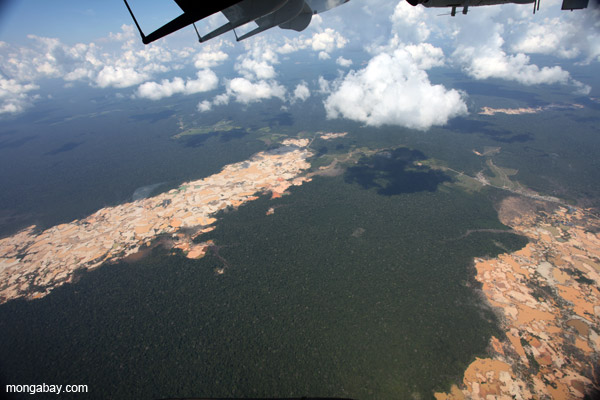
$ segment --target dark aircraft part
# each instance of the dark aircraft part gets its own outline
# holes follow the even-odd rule
[[[563,0],[562,6],[561,9],[564,10],[568,10],[583,9],[588,7],[589,1],[590,0]]]
[[[189,25],[193,25],[200,42],[206,41],[229,31],[233,30],[237,40],[242,40],[276,26],[297,31],[303,31],[310,23],[313,15],[330,9],[345,3],[350,0],[219,0],[215,1],[207,0],[174,0],[184,13],[148,35],[144,34],[127,1],[123,0],[139,32],[144,44],[148,44]],[[228,22],[204,36],[200,35],[194,23],[220,11],[227,18]],[[234,29],[254,21],[259,27],[238,38]]]
[[[410,0],[412,1],[416,1],[424,6],[429,8],[448,7],[462,7],[467,6],[472,7],[494,5],[513,3],[518,4],[527,4],[535,2],[535,0]],[[412,2],[409,4],[413,4]]]
[[[405,0],[410,4],[414,6],[421,4],[425,7],[432,8],[457,7],[486,6],[484,5],[495,5],[511,3],[520,4],[526,4],[531,3],[537,0]]]
[[[533,3],[533,13],[535,14],[540,9],[540,0],[457,0],[405,0],[414,7],[421,3],[425,7],[453,7],[453,10],[450,15],[454,16],[456,13],[454,9],[456,7],[463,7],[463,14],[467,14],[468,7],[475,6],[495,5],[512,3],[517,4],[526,4]],[[562,10],[571,10],[588,8],[589,0],[563,0],[562,6]]]
[[[272,13],[283,7],[289,1],[285,0],[244,0],[230,7],[221,10],[229,21],[229,22],[225,24],[204,36],[202,36],[200,41],[203,42],[225,33],[245,24]]]
[[[172,33],[199,20],[207,17],[215,13],[223,10],[223,8],[230,7],[240,2],[242,0],[224,0],[217,2],[200,2],[188,0],[178,0],[177,3],[184,11],[184,13],[146,36],[143,32],[126,0],[124,0],[127,8],[142,38],[143,44],[148,44],[154,41]]]
[[[314,14],[321,13],[336,7],[340,5],[344,4],[350,0],[306,0],[309,7],[310,7]]]
[[[243,40],[273,27],[277,25],[285,23],[295,18],[303,11],[305,4],[304,0],[289,0],[284,6],[272,13],[257,19],[254,22],[259,26],[251,31],[237,38],[237,42]]]
[[[226,16],[229,22],[237,26],[240,26],[248,22],[253,21],[276,11],[285,5],[289,0],[244,0],[232,6],[222,9],[223,14]],[[239,25],[238,25],[241,21],[247,21]]]
[[[288,21],[294,18],[300,14],[303,10],[306,3],[302,0],[288,0],[288,2],[282,7],[276,11],[270,14],[263,17],[259,18],[255,21],[258,26],[261,27],[266,25],[272,27]]]
[[[301,13],[297,16],[291,20],[279,25],[280,29],[285,29],[294,30],[299,32],[303,30],[310,24],[313,15],[313,11],[306,3]]]

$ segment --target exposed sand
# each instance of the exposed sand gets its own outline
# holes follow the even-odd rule
[[[537,113],[542,111],[543,109],[542,107],[530,108],[516,108],[512,109],[500,108],[496,109],[489,107],[483,107],[479,113],[481,115],[494,115],[498,113],[502,113],[510,115],[528,114],[532,114]]]
[[[544,106],[534,107],[510,108],[492,108],[487,106],[483,107],[479,113],[481,115],[486,115],[491,116],[496,114],[501,113],[509,115],[532,114],[538,113],[543,111],[563,109],[580,109],[585,107],[580,104],[575,103],[573,104],[552,104]]]
[[[475,360],[466,371],[461,387],[453,387],[450,393],[437,393],[437,399],[489,398],[537,399],[541,398],[570,399],[582,398],[586,391],[598,385],[594,375],[600,349],[600,292],[600,273],[588,263],[597,262],[600,257],[600,224],[597,218],[590,216],[585,210],[552,206],[542,202],[513,197],[504,200],[498,212],[502,221],[531,241],[526,247],[514,253],[501,255],[494,259],[476,259],[477,278],[482,284],[482,289],[488,300],[502,314],[506,338],[502,341],[492,337],[489,348],[489,358]]]
[[[229,207],[237,207],[245,202],[257,199],[256,193],[272,191],[274,197],[279,196],[293,185],[300,185],[310,179],[299,175],[311,165],[305,160],[312,154],[307,148],[309,139],[288,139],[282,143],[283,147],[267,152],[258,153],[249,160],[224,167],[221,172],[200,180],[185,183],[178,188],[151,198],[147,198],[113,207],[104,208],[86,218],[55,226],[39,233],[32,226],[12,236],[0,240],[0,303],[19,297],[30,299],[43,297],[55,287],[71,281],[75,270],[96,268],[106,262],[120,260],[150,245],[158,237],[170,236],[172,247],[181,249],[190,258],[198,258],[203,256],[209,243],[197,244],[191,242],[193,238],[214,228],[214,213]]]
[[[329,140],[337,138],[344,137],[348,134],[348,132],[344,132],[338,133],[328,132],[330,133],[322,133],[320,136],[321,139],[325,140]]]

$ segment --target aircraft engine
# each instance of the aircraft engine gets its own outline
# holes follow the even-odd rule
[[[279,25],[280,28],[294,30],[299,32],[303,30],[310,24],[312,17],[313,12],[311,8],[305,3],[303,8],[299,15],[294,18]]]

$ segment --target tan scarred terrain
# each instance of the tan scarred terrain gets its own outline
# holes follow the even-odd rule
[[[494,176],[484,176],[483,171],[475,177],[441,166],[431,166],[456,174],[456,184],[472,191],[491,186],[511,194],[499,205],[499,216],[502,222],[530,240],[528,245],[521,250],[492,259],[475,258],[476,276],[486,300],[498,312],[504,332],[503,338],[491,337],[487,358],[478,358],[466,369],[462,382],[452,387],[450,393],[435,393],[436,399],[577,399],[599,384],[596,372],[600,343],[600,220],[587,210],[566,206],[559,199],[539,195],[510,180],[514,172],[497,166],[489,158],[486,162],[487,170]],[[343,160],[333,159],[331,164],[309,174],[304,173],[311,165],[305,160],[312,155],[309,139],[286,139],[279,150],[258,153],[249,160],[227,166],[219,173],[200,180],[185,183],[178,188],[154,197],[100,210],[88,217],[39,232],[32,226],[12,236],[0,240],[0,303],[17,298],[35,299],[47,295],[53,288],[73,280],[74,271],[93,269],[107,262],[139,257],[159,238],[168,238],[161,244],[181,249],[188,258],[201,258],[211,249],[218,257],[218,247],[210,241],[199,243],[193,239],[215,228],[215,213],[257,199],[257,194],[268,192],[276,199],[292,185],[301,185],[315,175],[335,175],[344,170],[337,163],[349,161],[356,150],[348,154]],[[499,146],[472,152],[482,157],[490,157],[501,152]],[[346,133],[318,133],[326,141],[342,136]],[[270,215],[277,211],[272,206],[265,214]],[[214,270],[218,275],[225,272],[225,267]]]
[[[40,232],[32,226],[14,235],[0,240],[0,303],[20,297],[32,299],[47,295],[54,288],[72,280],[75,271],[93,269],[107,262],[135,256],[142,247],[149,246],[158,236],[170,235],[169,245],[182,249],[189,258],[198,258],[203,256],[212,243],[194,244],[191,239],[214,228],[214,214],[228,207],[235,208],[248,201],[256,199],[256,193],[271,192],[275,197],[286,191],[291,185],[300,185],[311,178],[298,176],[311,165],[305,160],[312,154],[308,148],[309,139],[288,139],[282,142],[283,147],[269,152],[261,152],[246,161],[225,166],[221,172],[200,180],[188,182],[175,189],[157,196],[113,207],[106,207],[85,218],[56,226]]]
[[[550,110],[578,109],[584,108],[584,106],[580,104],[575,103],[573,104],[552,104],[544,106],[534,107],[508,108],[494,108],[486,106],[481,108],[481,111],[477,114],[483,115],[492,116],[500,113],[509,115],[530,114],[534,114]]]
[[[586,210],[561,206],[524,197],[509,197],[502,202],[499,212],[501,221],[529,239],[529,244],[521,250],[492,259],[475,259],[476,276],[488,301],[500,314],[506,336],[502,339],[493,337],[489,346],[489,357],[477,359],[467,368],[461,386],[453,386],[450,393],[436,393],[436,399],[583,399],[585,392],[598,387],[597,375],[598,357],[600,350],[600,251],[600,221]]]

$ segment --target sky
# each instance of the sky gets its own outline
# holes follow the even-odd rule
[[[147,46],[143,45],[123,3],[98,1],[81,2],[32,0],[24,2],[7,1],[0,13],[0,121],[35,109],[37,101],[50,95],[46,88],[52,82],[68,87],[87,85],[102,93],[118,96],[132,102],[149,99],[155,101],[174,96],[195,96],[198,113],[208,113],[227,104],[250,104],[276,98],[284,109],[318,95],[328,118],[345,118],[369,126],[395,125],[422,130],[446,124],[452,118],[468,114],[469,93],[432,80],[434,70],[456,71],[475,81],[499,80],[525,86],[551,85],[575,96],[597,96],[600,91],[585,75],[573,75],[584,65],[595,69],[600,61],[600,9],[594,8],[571,12],[560,10],[560,0],[544,0],[538,13],[532,16],[532,5],[507,5],[470,8],[468,16],[439,16],[449,10],[410,6],[406,1],[382,0],[356,0],[314,17],[309,27],[301,33],[275,28],[237,44],[232,32],[202,44],[198,43],[194,29],[189,27]],[[130,4],[146,34],[180,13],[174,1],[131,0]],[[325,77],[317,67],[309,78],[294,79],[293,61],[302,60],[337,71],[336,75]],[[207,32],[225,20],[220,13],[198,24],[201,32]]]

